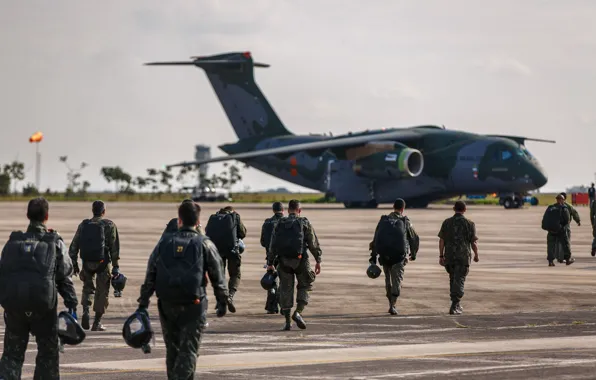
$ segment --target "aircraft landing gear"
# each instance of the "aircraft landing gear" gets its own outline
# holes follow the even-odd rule
[[[505,209],[517,209],[522,208],[522,207],[524,203],[523,197],[518,194],[516,194],[512,195],[502,196],[499,200],[499,204],[503,206],[504,206]]]
[[[371,201],[355,202],[344,202],[344,204],[345,208],[350,209],[374,209],[378,207],[378,203],[374,200],[369,200]]]

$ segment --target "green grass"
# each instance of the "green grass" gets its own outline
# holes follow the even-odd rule
[[[81,195],[67,196],[63,193],[42,194],[49,201],[72,201],[87,202],[99,199],[110,202],[179,202],[184,199],[190,197],[191,193],[165,193],[161,194],[151,193],[126,194],[112,193],[90,193],[86,195]],[[287,202],[292,199],[297,199],[304,203],[335,203],[333,199],[329,201],[325,200],[323,193],[252,193],[240,192],[231,194],[234,203],[271,203],[276,201]],[[498,205],[498,198],[488,196],[484,199],[470,199],[462,198],[468,205]],[[554,202],[555,193],[544,193],[542,194],[536,194],[540,207]],[[5,201],[11,201],[26,202],[34,196],[24,196],[19,194],[17,195],[0,196],[0,202]],[[453,204],[458,198],[456,197],[446,200],[434,202],[434,204]]]

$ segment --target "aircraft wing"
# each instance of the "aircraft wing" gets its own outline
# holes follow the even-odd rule
[[[406,133],[402,130],[397,130],[384,133],[369,134],[354,136],[344,136],[335,138],[331,138],[320,141],[301,143],[278,147],[259,150],[240,153],[219,157],[196,161],[189,161],[168,165],[167,168],[183,166],[192,166],[216,162],[232,160],[237,160],[241,161],[247,159],[258,157],[281,154],[289,154],[301,151],[323,151],[331,148],[353,146],[361,145],[373,141],[395,141],[403,137]]]
[[[522,145],[525,145],[525,141],[532,141],[550,143],[555,143],[557,142],[553,140],[549,140],[532,138],[518,136],[500,135],[488,135],[488,137],[494,137],[505,138],[513,140]]]

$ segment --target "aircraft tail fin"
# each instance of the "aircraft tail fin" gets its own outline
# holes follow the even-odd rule
[[[269,67],[268,64],[254,62],[249,51],[242,53],[230,53],[200,57],[191,57],[192,61],[150,62],[145,65],[161,65],[166,66],[193,65],[204,70],[227,116],[239,139],[244,139],[256,137],[270,137],[288,135],[292,135],[285,127],[255,82],[253,71],[253,67]]]

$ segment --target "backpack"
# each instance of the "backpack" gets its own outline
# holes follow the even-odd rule
[[[277,223],[274,227],[275,233],[271,246],[278,256],[288,258],[301,258],[304,251],[304,226],[302,218],[294,217],[284,217],[279,219]]]
[[[407,234],[406,229],[405,218],[393,218],[388,215],[384,215],[380,219],[375,240],[375,250],[380,257],[380,261],[386,265],[392,265],[400,262],[405,259],[408,249]]]
[[[279,219],[275,217],[270,218],[266,219],[262,227],[261,245],[267,250],[269,250],[269,248],[274,228],[279,220]]]
[[[55,232],[47,232],[40,238],[38,234],[27,232],[15,231],[11,235],[2,252],[0,260],[0,305],[6,310],[18,313],[43,313],[53,309],[57,303],[57,289],[55,281],[56,263],[56,246],[61,237]]]
[[[562,231],[562,227],[561,223],[563,210],[560,206],[556,205],[552,205],[547,207],[543,216],[542,223],[542,229],[549,232],[554,234],[558,233]]]
[[[216,246],[221,255],[229,252],[237,252],[238,243],[236,215],[233,213],[215,213],[209,219],[205,231],[206,234]]]
[[[82,261],[95,262],[99,262],[105,259],[105,226],[104,222],[100,220],[96,221],[89,219],[85,219],[82,223],[82,227],[79,239],[79,243]]]
[[[201,247],[205,237],[200,235],[193,234],[189,236],[188,232],[176,233],[172,236],[159,244],[159,257],[156,263],[157,267],[155,285],[156,293],[157,297],[170,303],[181,304],[191,304],[196,302],[196,300],[202,300],[205,294],[204,289],[204,257]]]

